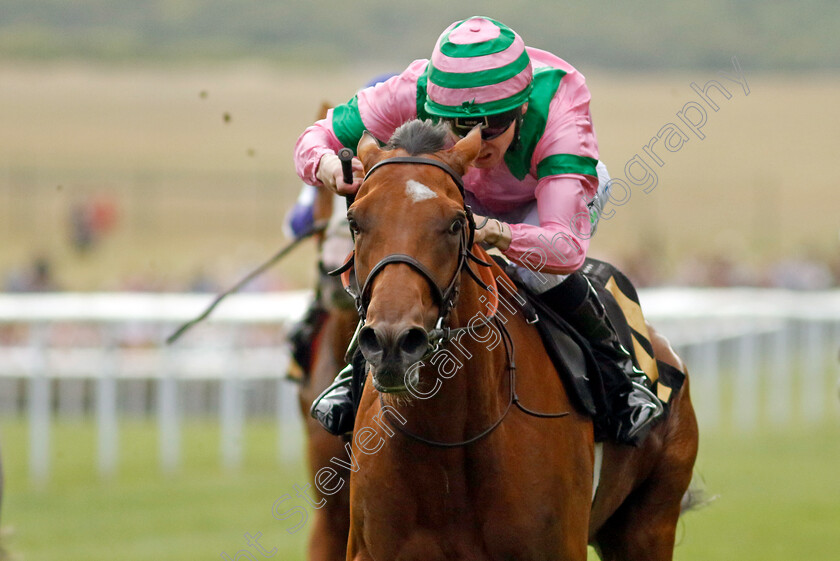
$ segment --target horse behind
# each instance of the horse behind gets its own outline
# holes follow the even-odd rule
[[[301,413],[304,419],[307,437],[306,451],[309,473],[313,478],[322,468],[329,467],[346,480],[350,480],[350,471],[330,461],[334,458],[345,458],[344,440],[325,431],[318,422],[309,415],[309,408],[316,397],[333,382],[334,377],[344,365],[344,355],[358,320],[356,310],[351,307],[328,306],[328,314],[318,334],[315,344],[317,348],[313,360],[310,376],[301,382],[298,396]],[[349,486],[345,485],[341,489],[329,494],[316,489],[317,501],[323,505],[314,511],[314,518],[311,526],[307,557],[308,561],[333,561],[342,559],[345,554],[349,529]]]
[[[336,279],[321,273],[317,292],[318,304],[326,311],[326,318],[320,326],[313,343],[310,372],[301,378],[298,395],[299,406],[306,428],[306,452],[309,471],[313,478],[322,469],[331,465],[341,477],[349,480],[349,471],[330,461],[334,458],[344,458],[346,454],[343,440],[326,432],[309,414],[310,406],[317,396],[332,383],[336,374],[345,366],[344,355],[357,324],[358,317],[352,301]],[[345,556],[349,526],[349,485],[329,495],[316,489],[318,503],[323,505],[314,511],[314,519],[311,525],[307,557],[308,561],[335,561]],[[314,207],[315,222],[329,222],[329,226],[318,239],[319,267],[323,272],[339,267],[352,247],[344,216],[345,201],[322,186],[317,192]],[[325,118],[330,105],[323,103],[317,119]]]
[[[351,456],[349,561],[554,560],[586,561],[588,544],[594,545],[604,560],[659,561],[671,560],[681,500],[690,482],[697,446],[697,428],[686,382],[670,403],[670,411],[639,448],[603,443],[602,469],[597,470],[592,421],[574,408],[532,325],[494,296],[501,292],[473,279],[506,278],[496,263],[481,264],[470,256],[473,224],[465,208],[459,181],[481,148],[477,129],[449,149],[443,151],[444,132],[417,120],[402,127],[385,150],[371,137],[365,135],[357,150],[368,174],[348,214],[355,237],[355,268],[365,322],[359,342],[370,369],[354,431]],[[653,338],[659,358],[683,367],[662,338]],[[336,482],[323,480],[325,489]]]

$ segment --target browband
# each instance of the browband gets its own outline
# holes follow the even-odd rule
[[[445,163],[435,159],[416,156],[399,156],[380,161],[370,168],[364,178],[365,182],[373,172],[382,166],[390,164],[396,164],[403,163],[427,165],[435,166],[444,171],[451,177],[456,184],[463,198],[464,195],[464,185],[463,180],[458,173]]]

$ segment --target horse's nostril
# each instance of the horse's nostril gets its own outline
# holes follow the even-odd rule
[[[370,327],[364,327],[359,334],[359,345],[363,353],[369,362],[375,356],[381,356],[383,349],[374,329]]]
[[[415,359],[421,358],[428,348],[428,337],[424,329],[414,327],[405,331],[400,341],[400,350],[406,355]]]
[[[428,348],[428,338],[424,329],[416,327],[403,330],[398,337],[394,336],[392,331],[370,326],[363,328],[359,335],[359,346],[367,361],[373,365],[378,365],[385,362],[394,361],[400,362],[407,361],[406,366],[415,362],[423,357]]]

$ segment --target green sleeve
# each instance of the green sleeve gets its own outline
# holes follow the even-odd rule
[[[555,154],[542,159],[537,166],[537,174],[539,179],[547,176],[565,174],[579,174],[597,177],[596,164],[597,166],[597,160],[593,158],[571,154]]]
[[[366,129],[359,112],[358,105],[358,100],[355,95],[349,102],[335,107],[332,114],[332,123],[333,129],[337,137],[343,146],[351,148],[355,152],[358,143]]]

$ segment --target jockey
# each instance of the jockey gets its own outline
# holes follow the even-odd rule
[[[593,287],[580,269],[609,186],[606,169],[598,160],[598,149],[589,109],[590,94],[582,75],[567,62],[547,52],[525,46],[520,36],[504,24],[485,17],[473,17],[451,24],[438,39],[430,60],[417,60],[399,75],[360,93],[305,130],[296,143],[295,160],[298,173],[305,182],[325,185],[341,194],[354,194],[362,182],[358,175],[352,184],[344,183],[337,151],[344,146],[355,148],[365,129],[381,140],[387,140],[402,123],[415,118],[443,121],[450,126],[454,138],[464,136],[477,125],[482,126],[482,146],[472,168],[464,175],[466,202],[477,215],[476,241],[495,246],[517,266],[515,275],[588,339],[598,360],[614,417],[610,437],[621,443],[638,444],[663,410],[645,374],[634,368],[629,352],[622,346]],[[313,414],[329,431],[338,434],[353,430],[353,408],[342,374],[313,407]],[[354,171],[362,172],[361,162],[353,160]]]

